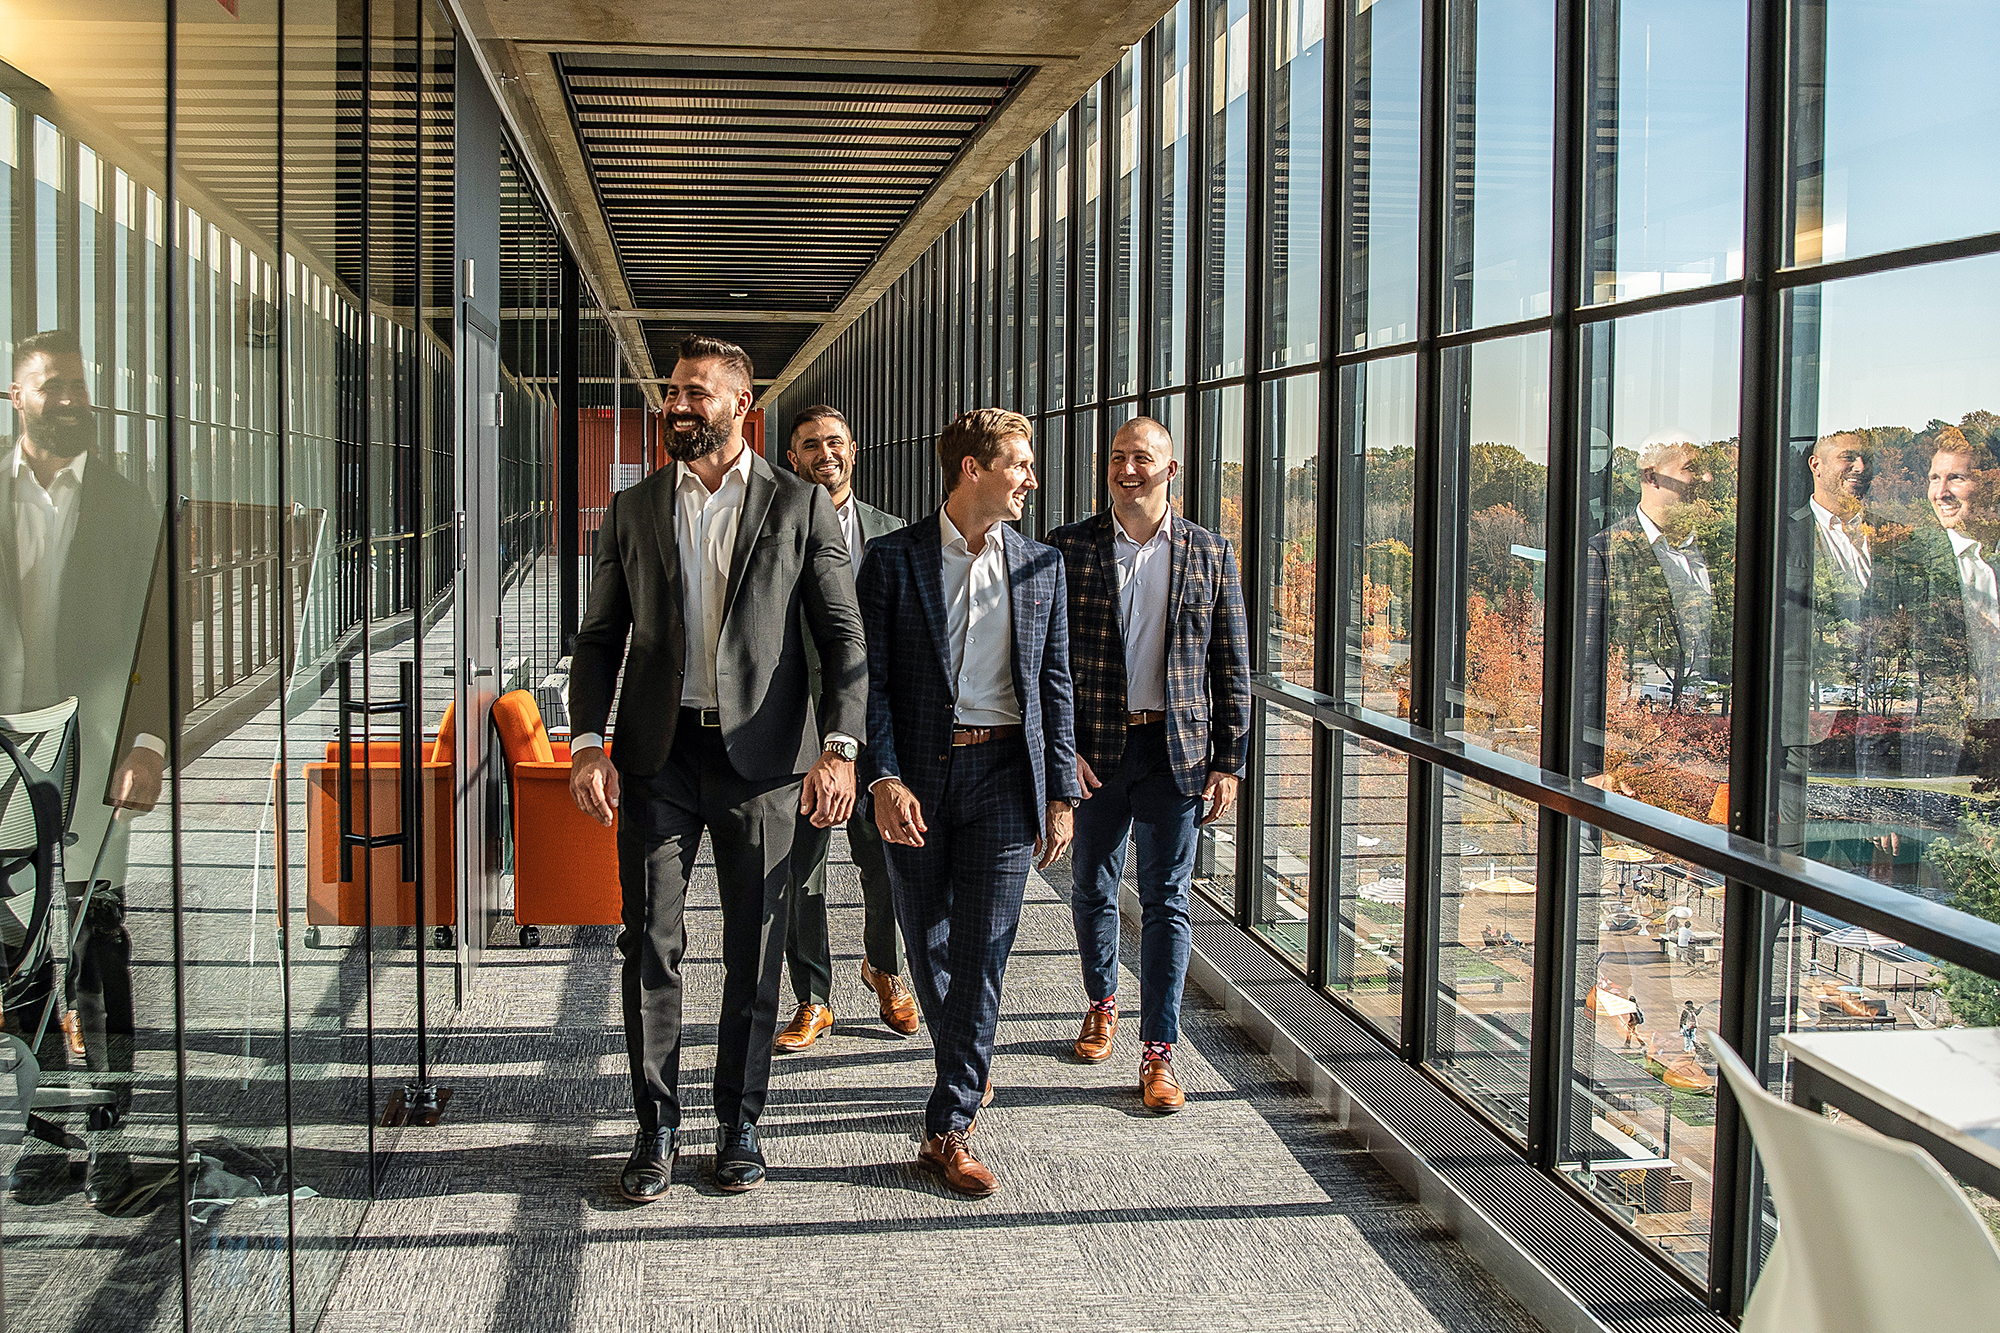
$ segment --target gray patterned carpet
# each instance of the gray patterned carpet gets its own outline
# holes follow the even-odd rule
[[[881,1025],[858,979],[859,896],[838,837],[830,881],[837,953],[836,1030],[805,1054],[779,1058],[764,1127],[772,1180],[749,1195],[721,1195],[709,1182],[706,1087],[712,1070],[719,922],[710,870],[691,894],[686,1088],[693,1139],[664,1201],[634,1208],[614,1188],[632,1133],[609,929],[545,930],[542,950],[489,949],[476,993],[446,1045],[443,1081],[455,1090],[444,1125],[404,1136],[395,1197],[373,1207],[320,1327],[333,1333],[370,1333],[414,1319],[430,1333],[464,1330],[819,1330],[868,1328],[1370,1330],[1520,1333],[1537,1328],[1330,1120],[1198,995],[1190,995],[1176,1062],[1191,1099],[1182,1114],[1157,1119],[1137,1103],[1137,1021],[1120,1032],[1113,1060],[1091,1068],[1068,1057],[1082,1004],[1067,909],[1049,883],[1034,879],[1007,982],[994,1074],[998,1100],[981,1118],[977,1145],[1004,1188],[983,1202],[951,1196],[912,1163],[930,1071],[927,1035],[900,1041]]]

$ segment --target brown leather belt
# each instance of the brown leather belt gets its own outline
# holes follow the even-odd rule
[[[1010,724],[993,727],[955,727],[952,733],[952,746],[957,747],[983,744],[993,740],[1004,739],[1021,735],[1024,727],[1020,724]]]
[[[1127,727],[1135,727],[1160,723],[1166,721],[1166,714],[1164,710],[1130,711],[1127,716]]]

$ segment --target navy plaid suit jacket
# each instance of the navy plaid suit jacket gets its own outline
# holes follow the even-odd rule
[[[1247,617],[1236,562],[1228,540],[1176,514],[1172,520],[1167,656],[1167,738],[1177,785],[1185,796],[1199,795],[1210,771],[1241,776],[1246,763],[1250,715]],[[1068,586],[1071,667],[1075,679],[1077,750],[1101,777],[1114,772],[1122,759],[1127,731],[1125,648],[1120,619],[1113,516],[1109,510],[1054,530],[1048,540],[1062,553]]]
[[[868,651],[870,675],[867,742],[860,756],[857,776],[864,791],[884,777],[899,777],[928,811],[938,810],[949,769],[956,686],[947,674],[947,619],[942,580],[942,539],[937,511],[922,520],[869,543],[857,586]],[[1054,550],[1000,523],[1009,579],[1015,692],[1022,708],[1025,743],[1033,772],[1036,826],[1043,836],[1048,799],[1079,800],[1062,558]]]

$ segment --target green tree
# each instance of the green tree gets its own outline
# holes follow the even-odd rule
[[[2000,824],[1988,815],[1970,815],[1961,822],[1955,836],[1933,845],[1933,864],[1942,883],[1950,890],[1948,905],[1984,919],[2000,923]],[[1951,963],[1939,963],[1944,997],[1958,1020],[1971,1027],[2000,1026],[2000,980]]]

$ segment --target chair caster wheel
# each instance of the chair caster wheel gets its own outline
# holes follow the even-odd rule
[[[433,927],[432,938],[434,946],[441,949],[453,948],[455,944],[455,936],[452,928],[445,926]]]
[[[305,948],[314,949],[321,947],[321,938],[319,928],[315,926],[308,926],[305,930],[302,938],[302,942]]]
[[[108,1130],[116,1127],[122,1117],[117,1106],[95,1105],[87,1109],[87,1127],[91,1130]]]
[[[541,939],[538,927],[530,925],[521,927],[518,935],[520,946],[525,949],[531,949],[540,947]]]

